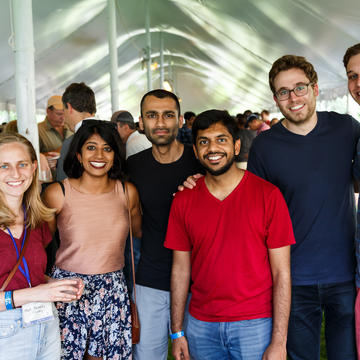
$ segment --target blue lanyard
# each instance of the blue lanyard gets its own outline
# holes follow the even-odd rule
[[[22,262],[24,266],[24,270],[21,266],[20,264],[19,269],[22,274],[23,274],[27,281],[29,285],[29,287],[31,287],[31,283],[29,269],[24,255],[22,261]],[[25,206],[23,207],[24,211],[24,234],[22,242],[21,249],[22,251],[25,242],[27,231],[26,224],[26,213]],[[17,255],[17,260],[19,259],[20,255],[16,242],[9,228],[7,228],[7,230],[13,242]]]

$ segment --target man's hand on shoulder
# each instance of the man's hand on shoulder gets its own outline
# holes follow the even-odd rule
[[[184,182],[183,184],[178,186],[178,191],[183,191],[185,188],[192,189],[196,186],[196,181],[202,177],[203,175],[199,173],[192,175],[187,178]]]

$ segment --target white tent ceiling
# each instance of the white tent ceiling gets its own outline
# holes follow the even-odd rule
[[[342,63],[342,58],[346,48],[360,41],[360,0],[176,0],[150,0],[150,17],[152,58],[159,63],[160,41],[160,31],[164,36],[165,78],[172,78],[175,89],[182,100],[182,110],[200,111],[210,108],[227,109],[235,113],[250,108],[257,111],[273,105],[272,97],[268,87],[268,72],[273,61],[285,54],[305,55],[316,67],[324,97],[346,94],[346,78]],[[96,94],[99,117],[108,118],[111,112],[106,0],[33,0],[34,39],[35,43],[36,103],[38,109],[44,109],[49,96],[56,93],[61,94],[69,83],[83,81],[93,88]],[[120,108],[129,110],[137,117],[139,100],[147,90],[146,71],[142,63],[146,46],[145,23],[145,0],[116,0],[119,90],[120,88]],[[9,0],[1,0],[0,27],[1,40],[0,47],[0,103],[15,104],[15,76],[14,54],[11,47],[12,26]],[[159,69],[152,71],[153,87],[159,87]]]

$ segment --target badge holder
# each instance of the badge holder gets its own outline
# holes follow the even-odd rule
[[[51,302],[31,302],[33,303],[28,303],[22,306],[22,313],[23,327],[26,327],[37,324],[53,320],[54,319],[53,306]],[[25,206],[23,206],[24,216],[24,234],[21,247],[20,254],[15,240],[9,228],[7,230],[11,238],[16,251],[17,257],[17,262],[15,266],[2,286],[1,291],[5,290],[5,289],[14,275],[17,269],[19,269],[26,279],[31,288],[30,274],[26,260],[24,256],[28,241],[30,231],[26,227],[26,211]],[[19,264],[22,262],[23,263],[23,267]]]
[[[27,327],[38,324],[50,321],[54,319],[53,307],[51,302],[31,302],[33,303],[28,303],[22,306],[22,317],[23,327]]]

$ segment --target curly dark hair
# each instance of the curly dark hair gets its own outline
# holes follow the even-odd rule
[[[269,84],[272,92],[275,94],[276,90],[274,86],[274,81],[276,77],[281,71],[285,71],[290,69],[295,68],[301,69],[309,80],[314,86],[318,81],[318,77],[316,72],[312,64],[307,61],[305,57],[293,55],[284,55],[273,63],[272,67],[269,73]]]

